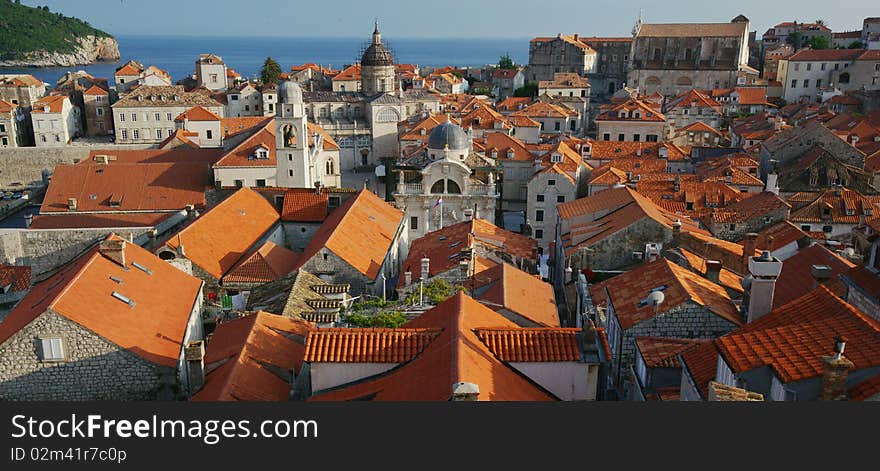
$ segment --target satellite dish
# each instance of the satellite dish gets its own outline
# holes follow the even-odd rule
[[[665,294],[661,291],[654,291],[650,293],[647,299],[649,306],[657,307],[661,305],[665,299]]]

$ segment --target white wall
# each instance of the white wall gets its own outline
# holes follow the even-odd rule
[[[578,400],[583,401],[591,401],[596,399],[598,380],[598,365],[594,364],[575,362],[513,362],[509,365],[521,372],[540,385],[564,401]]]
[[[385,372],[399,365],[399,363],[338,363],[314,362],[310,364],[311,388],[313,393],[326,389],[349,383]]]

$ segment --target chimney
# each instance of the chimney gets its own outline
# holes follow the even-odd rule
[[[185,357],[187,364],[187,377],[189,385],[190,396],[199,391],[203,386],[205,381],[205,367],[204,363],[205,347],[203,340],[190,342],[185,349]]]
[[[421,259],[421,274],[420,279],[423,280],[427,280],[429,276],[430,259],[426,257],[425,257]]]
[[[846,342],[845,338],[841,336],[834,337],[835,344],[834,347],[834,355],[823,357],[823,371],[821,387],[821,400],[846,400],[846,383],[848,375],[848,371],[854,367],[854,364],[843,355]]]
[[[676,193],[680,192],[680,175],[676,175],[674,179],[673,190]]]
[[[673,238],[675,238],[681,235],[682,224],[679,218],[672,225],[672,232]]]
[[[720,283],[720,273],[722,266],[722,262],[717,260],[706,260],[706,268],[705,277],[709,280],[715,283]]]
[[[743,242],[743,250],[742,254],[743,268],[748,268],[750,258],[754,255],[757,245],[758,233],[747,233]]]
[[[68,209],[71,211],[76,211],[77,209],[77,199],[75,198],[68,198]]]
[[[820,285],[828,281],[832,276],[832,268],[827,265],[811,265],[811,273],[814,280],[813,287],[814,289]]]
[[[412,283],[412,272],[407,270],[404,274],[404,278],[405,286],[410,286]]]
[[[185,208],[187,215],[187,219],[190,221],[195,220],[198,215],[195,210],[195,209],[194,205],[190,204],[189,204],[185,206]]]
[[[107,258],[123,267],[126,267],[125,250],[126,241],[123,239],[104,239],[99,246],[99,252]]]
[[[771,256],[769,251],[764,250],[760,256],[748,257],[748,268],[751,279],[748,287],[749,291],[748,300],[747,322],[750,323],[765,315],[772,310],[775,285],[782,268],[782,262]]]
[[[480,393],[478,384],[466,382],[460,382],[453,384],[452,389],[451,401],[477,401]]]

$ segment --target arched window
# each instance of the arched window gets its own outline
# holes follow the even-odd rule
[[[684,76],[680,76],[676,81],[676,85],[678,86],[689,87],[693,85],[693,84],[692,80],[688,77]]]
[[[661,79],[655,76],[649,76],[646,80],[646,85],[661,85]]]
[[[455,181],[447,179],[440,179],[433,184],[431,188],[431,193],[434,194],[461,194],[461,188]]]
[[[446,193],[453,194],[461,194],[461,190],[459,186],[455,181],[451,180],[446,180],[447,184],[447,189]]]
[[[444,186],[444,181],[446,181],[442,179],[437,181],[432,185],[431,192],[433,194],[445,193]]]
[[[848,84],[850,81],[850,74],[846,72],[839,75],[839,83],[842,84]]]
[[[328,175],[332,175],[335,173],[334,170],[334,162],[332,159],[328,159],[326,163],[326,174]]]
[[[377,122],[396,122],[400,121],[400,116],[398,112],[394,109],[389,107],[385,107],[380,110],[376,117]]]

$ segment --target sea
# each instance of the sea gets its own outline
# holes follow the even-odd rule
[[[201,53],[213,53],[222,57],[225,63],[244,77],[256,77],[266,57],[273,57],[287,71],[291,66],[310,62],[338,69],[358,62],[361,51],[368,45],[369,38],[313,38],[223,37],[163,36],[116,36],[120,47],[121,61],[114,63],[104,62],[86,66],[26,68],[0,68],[0,73],[28,73],[52,85],[68,70],[84,70],[96,77],[108,78],[112,84],[115,69],[132,58],[146,65],[154,65],[169,72],[175,82],[193,74],[195,61]],[[528,57],[529,37],[504,39],[426,38],[383,38],[383,42],[391,49],[398,63],[408,63],[420,66],[480,66],[497,63],[501,56],[507,54],[518,64],[527,64]]]

